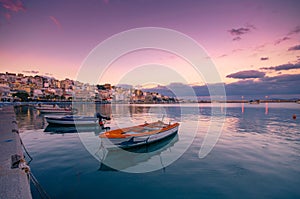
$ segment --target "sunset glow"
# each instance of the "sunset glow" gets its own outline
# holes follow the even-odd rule
[[[197,42],[207,54],[206,58],[211,60],[215,65],[224,83],[232,83],[247,79],[238,77],[230,78],[230,74],[254,70],[265,73],[265,77],[275,77],[279,75],[296,75],[300,74],[299,60],[300,56],[299,51],[300,28],[299,19],[299,1],[236,1],[232,0],[219,2],[219,1],[147,1],[136,0],[129,3],[121,1],[77,1],[73,2],[49,1],[16,1],[2,0],[0,3],[1,7],[0,30],[0,68],[2,72],[10,72],[23,73],[30,75],[32,71],[39,71],[35,74],[51,76],[60,79],[68,78],[75,79],[83,61],[96,46],[113,35],[133,28],[148,27],[159,27],[171,29],[183,33]],[[135,68],[152,63],[166,66],[171,68],[183,77],[179,82],[197,85],[203,85],[203,81],[184,60],[167,52],[145,50],[147,51],[133,52],[120,58],[110,66],[106,76],[100,79],[101,83],[109,82],[113,84],[119,84],[120,78]],[[280,70],[276,70],[269,68],[286,64],[296,65],[291,68]],[[176,79],[165,77],[161,84],[168,84],[176,81]],[[127,79],[127,84],[139,84],[135,79]]]

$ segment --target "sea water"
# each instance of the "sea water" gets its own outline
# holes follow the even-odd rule
[[[177,135],[148,147],[141,148],[131,153],[115,151],[105,155],[110,158],[107,165],[100,162],[101,158],[92,153],[90,141],[86,142],[84,138],[97,142],[102,131],[95,127],[61,128],[49,127],[43,116],[32,107],[15,107],[20,132],[23,142],[33,159],[30,163],[31,171],[43,188],[51,198],[300,198],[300,105],[295,103],[263,103],[259,104],[203,104],[131,105],[125,104],[107,105],[79,104],[79,114],[92,115],[96,112],[113,117],[111,121],[107,121],[106,125],[113,129],[127,125],[155,121],[164,117],[165,122],[180,122],[180,127]],[[216,135],[218,141],[204,158],[199,158],[199,151],[210,129],[215,116],[211,109],[216,107],[219,111],[217,117],[224,126]],[[31,185],[33,198],[40,198],[37,190]],[[294,113],[298,118],[293,119]]]

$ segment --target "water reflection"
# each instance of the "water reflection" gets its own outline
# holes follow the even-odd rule
[[[74,103],[73,106],[74,109],[75,107],[78,111],[79,112],[76,114],[80,115],[93,116],[96,114],[94,113],[99,113],[102,115],[106,116],[111,117],[112,112],[112,108],[111,104],[107,104],[89,103]]]
[[[79,126],[81,125],[75,126],[63,126],[49,125],[45,128],[44,132],[46,132],[52,134],[57,134],[74,133],[92,132],[96,133],[95,134],[95,136],[96,136],[103,132],[102,128],[99,128],[101,127],[97,125],[87,126]]]
[[[151,145],[142,146],[135,148],[124,150],[120,149],[116,150],[107,150],[101,146],[97,152],[96,151],[96,155],[101,161],[99,171],[116,171],[128,169],[147,161],[155,156],[159,156],[161,165],[161,169],[165,167],[163,163],[162,159],[160,155],[168,150],[170,150],[179,139],[177,134],[172,136],[158,142],[150,144]]]
[[[26,106],[16,106],[15,109],[16,114],[16,118],[18,122],[18,126],[21,127],[26,127],[26,129],[42,129],[45,125],[46,122],[44,120],[42,115],[39,115],[38,111],[33,108],[34,107]]]
[[[244,101],[242,104],[242,113],[244,113]]]
[[[134,115],[134,114],[149,113],[150,107],[148,106],[139,106],[132,105],[128,106],[130,114],[130,116]]]

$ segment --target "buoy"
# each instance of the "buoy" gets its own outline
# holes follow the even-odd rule
[[[296,113],[295,115],[294,113],[292,118],[295,120],[296,118]]]

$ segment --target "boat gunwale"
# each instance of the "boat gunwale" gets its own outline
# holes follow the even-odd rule
[[[146,123],[141,125],[130,127],[118,129],[106,132],[98,136],[101,138],[114,139],[118,139],[134,137],[140,137],[150,135],[148,136],[152,135],[162,133],[169,130],[177,127],[178,125],[179,127],[179,123],[167,124],[164,123],[160,121],[152,123]],[[156,124],[154,123],[161,123],[167,126],[165,126],[157,130],[150,131],[146,132],[137,133],[131,134],[133,133],[126,133],[130,131],[136,132],[137,132],[136,128],[137,129],[140,131],[145,129],[145,127],[152,125]],[[133,130],[134,128],[134,131]]]
[[[61,121],[75,121],[73,122],[80,121],[98,121],[98,118],[89,116],[90,117],[80,116],[74,116],[76,117],[72,116],[68,117],[69,116],[53,116],[49,115],[51,116],[44,116],[46,119],[47,121],[47,119]]]

